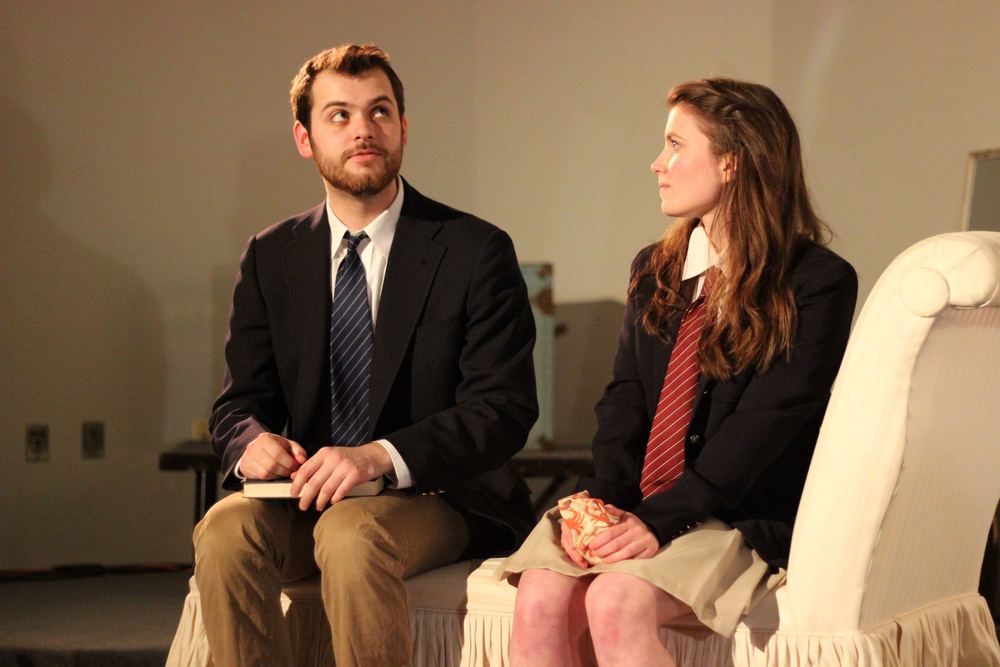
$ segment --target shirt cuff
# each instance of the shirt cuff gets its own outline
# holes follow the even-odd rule
[[[374,442],[383,447],[390,457],[394,469],[395,477],[395,482],[390,481],[387,487],[397,489],[405,489],[413,486],[412,476],[410,470],[396,448],[387,440],[381,439]]]
[[[241,482],[245,482],[247,478],[241,473],[241,469],[242,455],[237,461],[234,467],[233,472],[237,479]]]

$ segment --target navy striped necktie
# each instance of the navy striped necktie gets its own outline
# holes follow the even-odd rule
[[[352,446],[361,444],[366,440],[369,424],[369,381],[373,341],[371,314],[368,298],[366,276],[357,248],[361,241],[368,237],[363,232],[354,237],[347,231],[344,236],[348,245],[347,253],[339,265],[336,276],[330,326],[330,367],[332,398],[331,429],[331,445]]]

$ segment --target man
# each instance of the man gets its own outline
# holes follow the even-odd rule
[[[425,198],[398,176],[407,134],[403,89],[384,52],[371,45],[346,45],[314,55],[300,70],[292,84],[293,134],[299,154],[315,161],[326,188],[326,202],[253,236],[240,262],[226,347],[226,378],[209,424],[229,489],[240,489],[242,480],[292,477],[298,501],[253,500],[236,493],[215,504],[195,530],[196,578],[201,595],[207,633],[216,665],[292,665],[293,659],[279,604],[280,584],[319,572],[337,666],[409,665],[412,641],[403,578],[462,558],[516,547],[533,525],[527,489],[505,464],[523,445],[537,414],[532,359],[534,325],[510,237],[490,224]],[[388,488],[377,496],[344,498],[355,485],[384,477]]]

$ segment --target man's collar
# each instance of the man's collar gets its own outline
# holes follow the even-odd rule
[[[388,255],[403,204],[404,196],[404,187],[401,177],[396,177],[397,193],[394,199],[387,209],[386,209],[362,229],[371,241],[383,254]],[[351,231],[335,215],[327,198],[326,205],[326,211],[331,230],[331,237],[336,243],[340,243],[345,233]]]

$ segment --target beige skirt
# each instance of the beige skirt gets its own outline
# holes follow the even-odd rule
[[[560,543],[560,516],[557,508],[547,512],[533,530],[519,550],[506,559],[497,570],[497,579],[507,579],[516,586],[522,572],[531,569],[545,569],[573,577],[592,576],[607,572],[627,573],[647,581],[690,607],[700,622],[721,635],[731,636],[740,620],[761,599],[785,580],[785,570],[771,573],[766,562],[746,545],[739,531],[718,520],[710,519],[664,546],[653,557],[646,559],[632,559],[611,564],[598,564],[582,570],[568,559]]]

